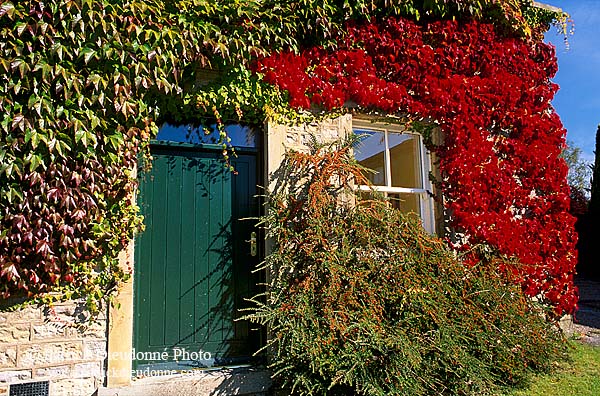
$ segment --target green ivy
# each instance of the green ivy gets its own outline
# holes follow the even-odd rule
[[[117,256],[142,223],[132,198],[135,182],[132,172],[141,148],[156,131],[152,121],[158,114],[153,98],[181,93],[183,69],[190,63],[208,64],[207,48],[218,45],[217,41],[206,43],[198,38],[208,35],[209,27],[172,14],[161,2],[62,1],[48,2],[3,2],[0,8],[0,135],[0,279],[0,292],[4,297],[58,290],[66,297],[86,295],[91,306],[128,275],[118,268]]]

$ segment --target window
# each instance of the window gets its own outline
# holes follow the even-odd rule
[[[164,123],[159,129],[156,139],[158,141],[166,141],[201,145],[215,145],[219,143],[220,134],[215,123],[207,127],[197,126],[189,124],[179,125]],[[225,129],[227,136],[230,140],[228,145],[239,147],[244,147],[253,148],[257,147],[257,140],[258,136],[255,130],[249,127],[236,124],[226,124]]]
[[[362,137],[354,149],[355,156],[361,165],[374,171],[366,175],[373,186],[358,186],[362,190],[367,191],[376,190],[383,193],[388,198],[392,206],[404,212],[415,212],[421,217],[425,229],[431,233],[435,232],[434,202],[430,193],[432,188],[429,179],[429,175],[431,168],[431,161],[429,153],[425,148],[421,134],[408,131],[398,125],[387,125],[354,120],[353,125],[353,132]]]

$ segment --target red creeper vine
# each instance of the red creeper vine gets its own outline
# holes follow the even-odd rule
[[[393,114],[409,114],[413,119],[427,118],[436,120],[444,136],[444,145],[430,148],[440,157],[441,184],[450,226],[465,237],[457,248],[464,249],[480,244],[491,246],[501,254],[518,258],[522,266],[509,269],[518,278],[528,295],[541,296],[553,305],[557,314],[574,312],[577,302],[577,291],[573,283],[576,261],[574,217],[569,214],[569,188],[566,180],[567,166],[560,154],[565,144],[565,130],[550,103],[558,87],[550,81],[558,69],[553,47],[540,41],[500,36],[492,25],[478,22],[440,21],[421,25],[405,19],[390,18],[384,21],[374,21],[360,26],[349,25],[347,38],[340,40],[336,52],[314,47],[304,50],[301,54],[279,53],[260,60],[255,70],[264,74],[267,81],[289,91],[290,105],[296,108],[308,108],[314,105],[329,109],[340,108],[350,100],[366,110],[380,110]]]

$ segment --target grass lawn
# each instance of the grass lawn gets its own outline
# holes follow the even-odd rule
[[[596,396],[600,395],[600,347],[594,347],[574,341],[570,343],[573,347],[571,354],[572,362],[561,363],[559,368],[552,374],[535,377],[530,385],[527,389],[520,390],[509,393],[505,396]]]

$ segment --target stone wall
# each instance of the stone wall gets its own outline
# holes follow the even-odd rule
[[[290,149],[301,151],[306,151],[311,140],[315,137],[322,143],[330,142],[342,137],[348,136],[352,130],[352,115],[348,114],[332,119],[326,119],[320,122],[316,122],[292,126],[272,123],[268,123],[266,127],[265,146],[265,179],[272,190],[279,180],[280,176],[278,172],[286,151]]]
[[[302,150],[306,148],[312,137],[317,137],[320,142],[325,142],[332,141],[340,137],[347,136],[352,130],[352,115],[348,114],[332,119],[327,119],[317,122],[292,126],[277,124],[270,124],[268,132],[270,136],[278,134],[284,147],[289,149]],[[273,149],[269,145],[268,150]]]
[[[52,308],[44,307],[27,307],[11,312],[0,312],[0,396],[9,395],[9,384],[23,383],[35,381],[50,381],[50,396],[83,396],[92,395],[103,382],[107,347],[106,330],[106,315],[102,314],[93,322],[89,322],[89,314],[81,302],[56,303]]]

